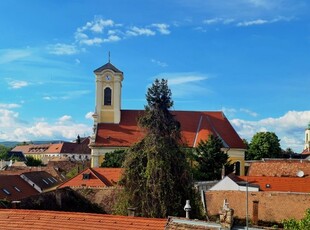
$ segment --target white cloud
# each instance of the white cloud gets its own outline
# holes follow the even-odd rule
[[[146,28],[140,28],[136,26],[131,27],[129,30],[127,30],[126,34],[129,36],[138,36],[142,35],[149,36],[154,36],[156,33],[150,29]]]
[[[92,117],[94,113],[95,112],[88,112],[85,116],[86,120],[87,119],[93,120],[93,117]]]
[[[162,23],[160,24],[152,24],[152,26],[153,26],[162,34],[167,35],[171,33],[169,29],[168,30],[169,26],[169,25]]]
[[[57,123],[62,124],[69,122],[73,121],[72,120],[72,117],[68,115],[65,115],[59,118]]]
[[[237,23],[237,26],[242,27],[242,26],[246,27],[244,26],[260,25],[270,23],[269,21],[261,19],[255,19],[257,20],[246,21]]]
[[[2,49],[4,50],[0,50],[0,64],[3,64],[12,62],[27,58],[28,57],[32,55],[32,52],[28,49]]]
[[[75,45],[71,45],[59,43],[58,43],[54,45],[49,45],[47,48],[49,52],[49,53],[57,55],[72,55],[78,53],[79,51]]]
[[[10,104],[6,104],[0,103],[0,110],[2,108],[3,109],[7,109],[18,108],[21,106],[18,104],[13,104],[15,103]]]
[[[42,140],[53,140],[58,139],[67,140],[71,140],[75,139],[77,135],[91,135],[92,131],[91,125],[79,123],[74,122],[73,118],[69,115],[65,115],[61,117],[54,123],[50,123],[43,119],[39,119],[31,124],[23,122],[19,119],[19,114],[13,111],[5,109],[0,109],[0,140],[13,141],[19,141]]]
[[[277,18],[269,19],[271,20],[261,19],[251,20],[240,22],[236,24],[239,27],[245,27],[249,26],[258,25],[269,24],[278,22],[283,21],[290,21],[294,19],[293,17],[275,17]]]
[[[11,126],[12,125],[16,124],[18,122],[18,118],[19,114],[18,113],[11,110],[5,109],[1,109],[0,107],[0,127],[2,131],[4,131],[3,129]]]
[[[168,84],[170,88],[173,93],[173,97],[176,98],[188,98],[189,95],[194,95],[205,94],[209,92],[207,88],[203,86],[202,82],[208,79],[207,75],[202,75],[197,73],[193,73],[189,72],[190,73],[163,73],[154,77],[155,78],[162,79],[166,79],[168,80]]]
[[[14,80],[9,82],[8,83],[10,87],[11,88],[13,89],[17,89],[25,87],[29,85],[29,83],[25,81]]]
[[[170,78],[168,79],[168,83],[170,86],[175,85],[186,84],[195,82],[199,81],[203,81],[209,78],[205,77],[207,76],[202,76],[190,74],[190,75],[181,76],[174,78]]]
[[[275,118],[266,118],[256,121],[250,121],[239,119],[234,119],[230,120],[232,124],[236,129],[240,136],[249,140],[250,141],[254,134],[258,132],[264,131],[268,131],[275,132],[281,141],[281,147],[285,149],[288,147],[290,147],[296,151],[301,152],[303,148],[304,136],[304,130],[310,120],[310,111],[289,111],[281,117]]]
[[[104,41],[103,39],[98,37],[95,37],[91,39],[84,39],[80,41],[80,44],[84,44],[90,46],[94,45],[98,45],[104,42]]]
[[[168,65],[166,63],[153,59],[151,59],[151,62],[157,64],[159,66],[163,67],[167,67]]]

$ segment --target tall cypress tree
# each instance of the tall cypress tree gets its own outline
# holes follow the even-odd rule
[[[128,206],[137,208],[137,212],[143,216],[152,217],[166,217],[169,215],[184,215],[183,208],[187,199],[191,199],[192,193],[192,185],[189,172],[189,169],[184,152],[182,150],[180,134],[180,124],[174,117],[169,110],[173,106],[173,102],[171,98],[171,92],[167,84],[167,80],[156,80],[148,90],[146,96],[147,103],[144,114],[139,118],[138,123],[141,129],[145,131],[146,135],[142,140],[131,147],[127,152],[124,165],[125,171],[123,180]]]

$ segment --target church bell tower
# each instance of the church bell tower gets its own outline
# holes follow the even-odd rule
[[[93,114],[94,122],[94,126],[96,127],[98,123],[108,123],[119,124],[121,117],[121,92],[123,77],[123,72],[119,70],[109,62],[108,63],[100,67],[94,71],[96,80],[96,92],[95,109],[95,113]]]

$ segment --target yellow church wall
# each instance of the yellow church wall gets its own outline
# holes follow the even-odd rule
[[[102,110],[101,113],[100,122],[113,123],[114,121],[114,112],[113,110],[109,111],[105,110]]]

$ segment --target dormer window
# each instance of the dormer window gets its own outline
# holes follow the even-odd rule
[[[265,187],[267,188],[271,188],[271,185],[270,184],[266,184]]]
[[[14,189],[19,192],[21,192],[21,191],[18,187],[14,186]]]
[[[83,180],[89,180],[90,178],[90,173],[86,173],[82,174],[83,176]]]
[[[6,189],[4,188],[2,189],[5,194],[10,195],[12,194]]]
[[[111,88],[108,87],[104,89],[104,105],[111,105],[111,101],[112,103],[111,98]]]

